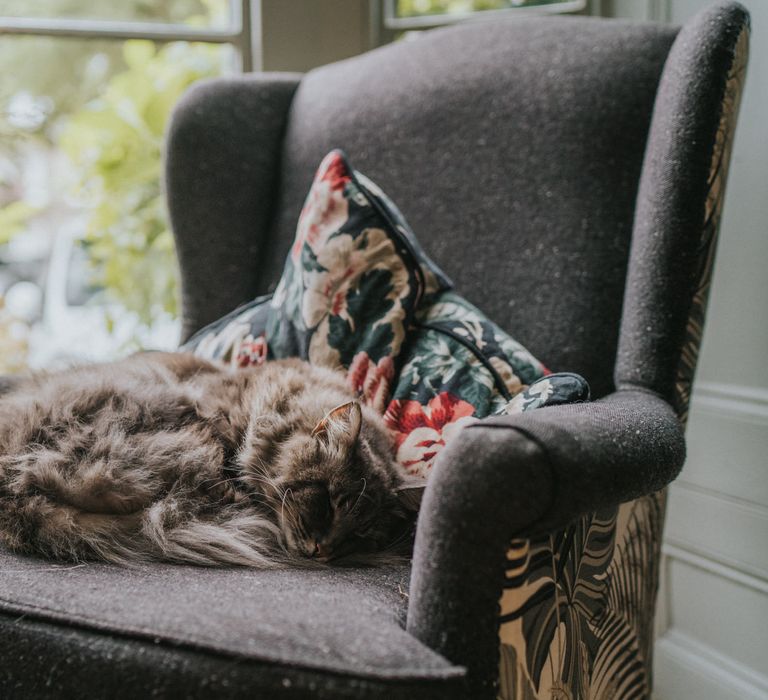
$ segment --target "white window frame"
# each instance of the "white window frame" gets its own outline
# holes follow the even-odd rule
[[[457,13],[435,14],[410,17],[396,17],[396,0],[383,0],[382,11],[382,22],[384,29],[395,32],[399,31],[422,30],[468,21],[491,20],[526,15],[556,14],[580,12],[589,9],[590,2],[586,0],[565,0],[556,3],[530,6],[512,7],[493,10],[486,10]]]
[[[228,45],[234,48],[237,59],[236,71],[248,72],[261,69],[260,33],[258,27],[260,13],[259,0],[230,0],[230,26],[225,29],[195,28],[180,24],[80,19],[56,18],[0,17],[0,35],[23,35],[89,39],[125,40],[132,39],[145,39],[161,43],[180,41]]]

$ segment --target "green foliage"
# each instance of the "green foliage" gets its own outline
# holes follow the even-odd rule
[[[177,43],[158,48],[150,42],[21,36],[4,38],[0,45],[0,245],[25,232],[35,215],[48,215],[48,221],[61,222],[73,210],[85,209],[88,219],[86,247],[93,265],[94,283],[105,290],[106,297],[135,312],[148,325],[159,310],[176,313],[176,278],[172,239],[166,221],[160,189],[161,138],[173,105],[193,81],[221,73],[228,49],[212,45]],[[58,17],[182,23],[198,26],[223,26],[229,22],[229,0],[132,0],[120,3],[103,0],[0,0],[0,14],[10,16]],[[47,162],[50,174],[43,205],[32,206],[27,202],[23,173],[31,155]],[[64,149],[72,163],[62,178],[58,165]],[[15,118],[21,95],[25,118]],[[74,199],[70,191],[73,178],[77,184]]]
[[[165,125],[173,106],[192,82],[221,72],[221,50],[214,46],[199,44],[170,44],[158,50],[150,41],[133,40],[125,42],[123,56],[127,70],[112,77],[102,95],[68,119],[60,138],[60,145],[73,162],[79,174],[78,197],[90,212],[86,242],[90,258],[94,265],[94,283],[104,288],[108,297],[137,314],[148,325],[160,310],[175,314],[177,309],[175,260],[172,237],[166,221],[160,186],[161,149]]]
[[[0,244],[6,243],[12,238],[20,232],[23,231],[27,221],[37,210],[37,209],[22,200],[18,200],[11,203],[0,209]]]
[[[394,337],[394,332],[391,324],[379,322],[393,307],[394,303],[391,298],[393,290],[392,273],[385,269],[372,269],[360,277],[357,287],[346,291],[347,312],[343,315],[329,314],[329,344],[339,351],[342,365],[347,366],[351,364],[355,355],[360,348],[371,348],[371,360],[376,362],[383,356],[390,353]]]
[[[99,94],[108,75],[123,69],[121,42],[116,41],[35,36],[7,36],[0,44],[0,144],[5,155],[11,153],[23,142],[32,138],[51,144],[55,142],[57,123],[60,117],[73,113]],[[123,2],[107,0],[0,0],[0,15],[12,17],[21,16],[47,18],[79,18],[147,22],[176,22],[190,24],[221,24],[226,16],[227,0],[127,0]],[[40,100],[42,115],[35,128],[21,132],[7,121],[7,102],[20,92],[24,92]]]
[[[563,0],[397,0],[396,7],[396,13],[398,17],[407,17],[438,14],[466,13],[476,11],[504,9],[512,7],[531,6],[557,3]]]
[[[137,21],[186,22],[191,15],[208,14],[210,23],[217,23],[217,16],[212,14],[211,5],[218,6],[222,4],[219,0],[156,0],[123,0],[119,2],[112,0],[31,0],[0,0],[0,15],[8,17],[32,17],[41,18],[64,17],[71,18],[104,19],[115,21]]]

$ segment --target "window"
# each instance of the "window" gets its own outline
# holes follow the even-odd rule
[[[385,0],[384,9],[384,25],[389,30],[408,30],[428,28],[470,19],[484,18],[488,19],[502,15],[511,16],[517,13],[572,12],[584,10],[587,4],[586,0]]]
[[[118,3],[108,0],[0,0],[0,114],[0,373],[18,370],[23,364],[48,365],[64,361],[107,358],[139,346],[172,347],[176,339],[176,274],[172,240],[160,191],[160,163],[163,133],[173,104],[194,80],[254,67],[249,0],[128,0]]]

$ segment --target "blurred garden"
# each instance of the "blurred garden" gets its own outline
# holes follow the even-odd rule
[[[161,194],[161,154],[164,129],[174,104],[192,82],[233,69],[231,47],[181,42],[160,45],[144,40],[123,41],[69,37],[9,36],[0,44],[0,320],[0,372],[17,371],[29,363],[36,365],[83,359],[103,359],[146,345],[173,345],[176,339],[177,285],[173,246]],[[176,0],[115,3],[103,0],[0,0],[0,15],[79,18],[219,26],[229,22],[228,0]]]
[[[446,14],[451,14],[455,15],[481,11],[506,9],[518,7],[561,4],[564,0],[397,0],[395,4],[395,15],[402,18]]]
[[[178,289],[174,249],[161,191],[161,159],[164,131],[174,104],[193,81],[238,69],[235,47],[225,44],[179,42],[159,43],[144,39],[119,40],[72,35],[6,35],[0,45],[0,373],[89,360],[106,360],[140,348],[173,348],[178,338]],[[80,19],[145,26],[169,25],[224,30],[236,24],[235,0],[34,0],[0,0],[0,18],[43,19],[62,25]],[[471,12],[556,3],[562,0],[401,0],[377,5],[397,19],[456,16]]]

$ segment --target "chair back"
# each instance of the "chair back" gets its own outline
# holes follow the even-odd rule
[[[278,206],[260,273],[275,284],[315,168],[328,149],[343,147],[354,166],[377,182],[400,207],[426,250],[453,279],[457,289],[553,369],[582,372],[598,396],[611,391],[636,194],[658,81],[676,29],[657,25],[567,17],[472,23],[436,31],[312,71],[303,78],[292,103],[283,148]]]

